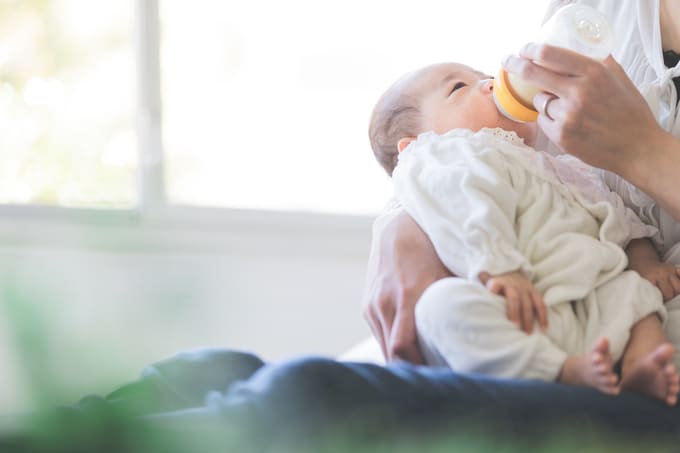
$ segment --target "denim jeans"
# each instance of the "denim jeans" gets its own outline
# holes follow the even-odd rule
[[[206,349],[185,353],[147,367],[139,380],[117,389],[98,403],[128,411],[135,415],[176,424],[246,424],[264,442],[280,436],[305,438],[332,430],[347,428],[364,433],[421,433],[444,430],[468,429],[472,426],[497,434],[526,436],[566,427],[583,434],[585,430],[601,429],[629,435],[650,434],[669,436],[680,439],[680,409],[667,407],[660,401],[633,393],[608,396],[593,389],[540,381],[504,380],[481,376],[457,374],[451,370],[400,363],[383,366],[365,363],[349,363],[314,356],[267,364],[254,355],[238,351]],[[85,406],[93,401],[87,398],[79,404]]]

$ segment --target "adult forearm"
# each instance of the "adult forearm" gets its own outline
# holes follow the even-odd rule
[[[606,169],[617,173],[650,195],[676,219],[680,221],[680,142],[661,128],[645,100],[623,69],[612,57],[600,62],[561,48],[547,45],[531,44],[523,47],[520,57],[509,57],[505,62],[505,69],[542,87],[545,91],[535,95],[534,104],[539,111],[538,124],[549,139],[564,151],[576,156],[592,166]],[[550,98],[550,116],[542,109]]]
[[[415,321],[415,307],[418,300],[427,287],[433,282],[450,275],[439,259],[428,237],[408,214],[404,212],[393,217],[373,238],[376,243],[370,262],[376,265],[369,265],[363,313],[374,335],[380,344],[387,359],[392,360],[398,358],[416,363],[425,363],[418,348]]]
[[[638,151],[636,157],[627,164],[622,162],[620,167],[616,172],[633,183],[653,198],[670,214],[680,222],[680,140],[665,131],[659,130],[644,143],[645,150]]]

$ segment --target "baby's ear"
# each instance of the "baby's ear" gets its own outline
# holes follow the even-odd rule
[[[415,137],[404,137],[399,140],[397,144],[398,152],[401,153],[414,139],[415,141]]]

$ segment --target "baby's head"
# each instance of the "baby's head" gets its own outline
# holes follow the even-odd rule
[[[536,133],[536,123],[518,123],[508,119],[498,111],[492,98],[493,84],[492,77],[461,64],[453,63],[442,63],[429,66],[402,77],[383,94],[374,108],[369,125],[369,136],[372,148],[377,160],[390,175],[396,165],[398,154],[422,132],[431,131],[441,134],[457,128],[464,128],[476,131],[485,127],[500,127],[507,130],[513,130],[529,144],[533,144]]]

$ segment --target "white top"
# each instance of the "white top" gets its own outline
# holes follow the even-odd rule
[[[614,192],[610,191],[591,167],[570,156],[554,157],[526,146],[516,134],[498,129],[483,129],[479,132],[458,128],[441,136],[431,132],[422,134],[401,153],[393,175],[395,194],[408,213],[428,235],[444,265],[456,275],[476,281],[481,271],[496,275],[521,269],[544,296],[547,305],[582,299],[594,289],[624,270],[628,262],[622,248],[632,239],[655,234],[655,229],[642,223]]]
[[[680,63],[673,68],[667,68],[664,63],[659,16],[659,0],[579,0],[573,3],[587,4],[602,12],[609,18],[614,34],[615,47],[612,53],[645,98],[661,126],[676,137],[680,137],[680,118],[678,112],[677,95],[673,78],[680,75]],[[649,196],[619,176],[610,172],[602,171],[603,178],[610,188],[618,193],[629,207],[646,223],[653,225],[659,229],[659,233],[652,239],[663,256],[672,246],[680,241],[680,223],[676,221]]]

